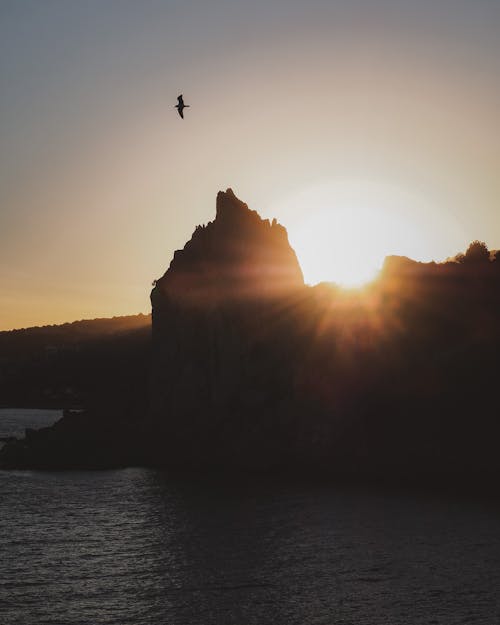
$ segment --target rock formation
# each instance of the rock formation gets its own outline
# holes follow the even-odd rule
[[[257,298],[280,296],[304,284],[302,272],[294,251],[289,244],[286,229],[273,219],[272,223],[263,219],[235,196],[231,189],[217,194],[216,219],[205,226],[198,226],[183,249],[176,251],[168,270],[157,282],[151,294],[153,313],[159,319],[163,304],[172,300],[196,307],[213,306],[219,302],[250,300]]]
[[[150,424],[153,431],[159,426],[162,432],[155,455],[160,460],[169,458],[181,463],[227,462],[229,457],[244,464],[260,464],[261,445],[254,437],[265,439],[265,430],[255,424],[277,411],[277,405],[290,400],[290,361],[293,342],[286,339],[287,325],[293,320],[281,313],[288,303],[305,289],[301,270],[284,228],[275,221],[262,220],[229,190],[217,194],[216,219],[205,226],[198,227],[184,249],[176,252],[168,270],[157,282],[151,294],[152,307],[153,343]]]
[[[497,408],[498,354],[500,347],[500,259],[483,251],[475,263],[462,254],[446,263],[419,263],[403,257],[389,257],[378,280],[362,291],[346,293],[328,284],[307,287],[283,226],[260,218],[229,191],[218,194],[215,221],[197,228],[184,249],[176,252],[168,270],[156,283],[152,293],[152,350],[142,336],[121,338],[86,352],[86,364],[81,375],[81,353],[64,362],[64,373],[72,362],[79,381],[93,380],[86,413],[68,415],[57,424],[21,441],[7,442],[0,455],[0,466],[57,468],[111,466],[136,464],[197,469],[305,471],[359,479],[492,487],[500,476],[500,421]],[[111,364],[112,373],[92,376],[95,362]]]

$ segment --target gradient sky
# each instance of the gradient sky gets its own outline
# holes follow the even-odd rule
[[[277,217],[288,229],[309,283],[321,279],[342,280],[342,266],[362,261],[373,265],[380,254],[400,253],[424,260],[441,260],[465,248],[472,239],[482,239],[492,248],[500,248],[500,122],[500,2],[496,0],[287,0],[163,1],[91,0],[0,0],[0,329],[149,311],[149,284],[166,270],[175,249],[183,246],[196,225],[214,219],[216,191],[228,187],[265,217]],[[173,107],[180,92],[191,105],[182,122]]]

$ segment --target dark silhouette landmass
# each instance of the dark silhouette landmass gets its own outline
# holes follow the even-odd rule
[[[137,380],[140,369],[148,368],[151,330],[151,315],[140,315],[78,321],[71,323],[0,332],[0,407],[37,408],[74,408],[78,406],[100,405],[104,395],[108,395],[111,388],[130,383],[130,378]]]
[[[216,220],[197,229],[183,250],[176,252],[167,272],[156,281],[152,293],[152,339],[149,345],[145,329],[138,328],[134,348],[130,333],[106,344],[99,342],[102,356],[88,354],[89,368],[100,359],[109,363],[111,384],[95,384],[82,413],[69,413],[52,428],[30,433],[26,440],[8,442],[0,454],[2,467],[93,468],[136,464],[195,470],[287,471],[355,480],[493,487],[500,476],[500,419],[497,388],[500,339],[500,258],[475,240],[466,252],[444,263],[421,263],[402,257],[388,257],[378,279],[360,291],[345,291],[329,283],[307,287],[283,226],[260,218],[228,190],[218,195]]]

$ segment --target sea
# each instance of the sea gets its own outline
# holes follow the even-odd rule
[[[496,502],[445,495],[353,488],[264,477],[177,475],[162,471],[136,467],[119,470],[50,472],[32,471],[0,471],[0,624],[5,625],[391,625],[500,624],[500,510]],[[59,411],[0,410],[0,436],[20,435],[26,427],[38,427],[52,423],[62,415]]]

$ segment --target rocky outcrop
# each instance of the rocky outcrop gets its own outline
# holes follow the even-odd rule
[[[266,440],[266,428],[274,421],[270,416],[283,411],[286,404],[291,402],[291,364],[296,357],[293,340],[286,340],[297,320],[285,312],[291,301],[299,297],[305,289],[301,270],[294,251],[289,244],[286,229],[275,221],[262,220],[229,190],[218,193],[215,220],[197,229],[184,249],[176,252],[168,270],[156,283],[152,293],[153,344],[150,421],[152,430],[159,427],[162,432],[155,455],[160,461],[169,458],[179,463],[218,462],[234,461],[252,465],[263,463],[262,447]]]
[[[220,302],[251,300],[264,297],[275,298],[303,285],[303,275],[295,253],[289,244],[286,229],[275,221],[262,220],[259,215],[236,197],[231,189],[217,194],[216,219],[203,226],[198,226],[182,250],[176,251],[168,270],[156,283],[151,295],[153,313],[156,317],[157,326],[163,304],[173,299],[186,305],[190,304],[195,307],[212,306]]]
[[[190,241],[175,254],[169,268],[152,289],[152,351],[141,337],[117,338],[105,346],[102,340],[93,349],[70,377],[92,382],[85,413],[66,417],[56,425],[22,440],[8,442],[0,454],[0,466],[57,468],[111,466],[136,464],[182,468],[308,471],[364,480],[396,481],[493,488],[500,477],[500,422],[497,409],[498,353],[500,349],[500,264],[496,256],[483,254],[477,263],[460,259],[445,263],[419,263],[403,257],[389,257],[378,281],[358,293],[346,293],[330,285],[304,286],[300,268],[283,226],[260,218],[229,191],[218,194],[215,221],[196,229]],[[69,372],[66,359],[57,371]]]

